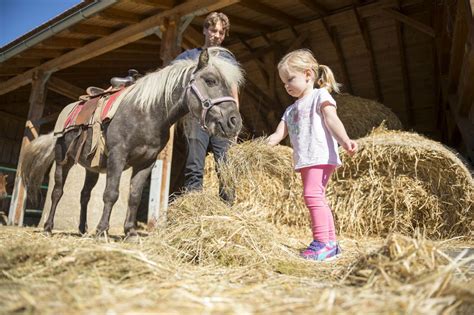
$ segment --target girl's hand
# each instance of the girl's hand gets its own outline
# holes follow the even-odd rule
[[[358,150],[358,146],[357,142],[351,139],[348,140],[348,141],[342,144],[342,145],[344,149],[348,154],[349,156],[353,156],[357,151]]]
[[[273,146],[277,145],[278,144],[288,135],[288,131],[286,125],[286,123],[282,120],[277,127],[276,131],[272,134],[265,140],[268,145]]]

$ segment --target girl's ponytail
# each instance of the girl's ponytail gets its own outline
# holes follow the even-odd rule
[[[340,88],[341,84],[337,83],[335,79],[334,75],[332,71],[328,66],[324,65],[319,65],[318,68],[318,77],[317,82],[320,87],[321,88],[325,88],[330,92],[335,91],[333,92],[340,93]]]
[[[321,88],[326,88],[329,92],[333,92],[340,93],[340,88],[341,84],[337,83],[335,79],[334,75],[331,69],[327,66],[318,64],[316,59],[310,50],[306,49],[299,49],[289,53],[282,58],[278,65],[278,69],[280,70],[285,67],[287,67],[290,69],[298,71],[304,71],[310,69],[312,70],[315,76],[315,81],[319,86]]]

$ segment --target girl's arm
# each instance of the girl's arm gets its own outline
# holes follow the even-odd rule
[[[357,143],[349,138],[343,124],[337,115],[336,107],[328,102],[324,102],[321,106],[321,111],[323,115],[326,126],[337,141],[346,151],[351,156],[357,151],[358,147]]]
[[[271,146],[274,146],[280,143],[288,134],[286,123],[282,120],[277,127],[274,133],[271,135],[266,139],[267,143]]]

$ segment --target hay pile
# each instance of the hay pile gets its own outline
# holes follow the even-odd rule
[[[447,310],[451,310],[462,303],[472,304],[473,292],[452,284],[454,271],[463,265],[472,263],[474,259],[473,255],[459,262],[467,252],[461,253],[454,261],[441,251],[437,244],[427,240],[419,235],[415,238],[411,238],[398,234],[393,234],[388,236],[383,246],[374,252],[363,256],[349,267],[349,271],[344,277],[344,282],[350,285],[372,289],[378,292],[383,292],[389,290],[392,294],[397,291],[401,295],[408,295],[413,297],[411,308],[418,308],[418,312],[439,313],[447,311],[446,303],[454,305],[458,302],[459,304]],[[470,296],[466,301],[456,301],[456,295]]]
[[[474,221],[474,183],[471,173],[456,155],[441,144],[414,133],[395,131],[389,131],[379,127],[368,136],[359,140],[360,150],[353,158],[343,156],[344,164],[336,173],[328,190],[328,195],[335,213],[340,231],[353,235],[387,235],[393,232],[398,232],[412,236],[415,230],[420,229],[431,239],[459,236],[474,236],[472,233]]]
[[[338,115],[343,123],[349,136],[354,139],[357,139],[366,136],[374,128],[379,126],[384,122],[388,130],[399,130],[403,129],[402,123],[396,115],[387,107],[376,101],[359,97],[353,96],[349,94],[336,94],[334,97],[338,107]]]
[[[257,139],[253,141],[249,141],[231,147],[228,152],[228,162],[222,165],[223,182],[230,189],[235,189],[237,204],[245,202],[262,205],[261,211],[265,213],[269,221],[276,224],[284,224],[292,226],[307,226],[309,218],[302,197],[302,189],[300,176],[293,171],[292,149],[285,146],[271,147],[265,144],[263,139]],[[217,191],[218,185],[213,156],[207,156],[206,161],[204,184],[205,189]]]
[[[338,169],[328,186],[328,197],[336,218],[336,224],[340,233],[353,236],[376,235],[385,236],[394,231],[411,236],[418,228],[430,238],[441,238],[457,236],[472,236],[474,217],[473,201],[474,185],[470,172],[457,156],[440,144],[414,133],[387,130],[379,127],[368,136],[359,140],[360,150],[353,158],[343,156],[343,166]],[[228,161],[222,168],[222,173],[227,185],[236,189],[236,202],[258,203],[263,205],[262,212],[271,211],[265,214],[270,222],[300,227],[308,227],[308,214],[303,202],[300,176],[292,170],[291,149],[281,146],[272,148],[264,144],[262,139],[230,147]],[[205,187],[214,188],[218,186],[211,157],[207,161],[206,177],[204,181]]]
[[[162,233],[162,239],[172,247],[178,250],[178,257],[185,261],[200,264],[217,264],[227,266],[260,265],[272,263],[272,259],[290,256],[298,257],[296,250],[291,251],[286,244],[290,243],[289,237],[285,237],[278,232],[275,227],[262,218],[263,206],[258,204],[240,203],[231,208],[221,201],[216,194],[208,192],[186,194],[176,200],[170,207],[167,215],[170,221]]]
[[[91,313],[163,313],[172,314],[195,313],[258,314],[305,314],[318,312],[331,313],[415,313],[448,314],[474,306],[474,288],[471,277],[467,279],[452,272],[459,264],[450,265],[449,260],[433,259],[429,270],[449,270],[444,273],[434,273],[431,279],[435,283],[444,283],[435,290],[415,280],[410,282],[413,291],[405,292],[398,286],[393,286],[393,282],[377,281],[377,286],[364,285],[364,281],[354,285],[343,277],[359,256],[370,255],[370,248],[379,248],[381,240],[360,239],[359,241],[342,239],[344,257],[332,263],[302,263],[299,267],[306,269],[306,274],[285,274],[268,264],[256,264],[224,266],[219,264],[189,263],[173,257],[179,250],[163,238],[163,234],[152,233],[142,238],[141,244],[129,244],[111,236],[109,244],[92,238],[82,238],[69,233],[57,233],[52,237],[43,237],[38,230],[21,228],[4,227],[0,232],[0,297],[0,314],[18,313],[66,314]],[[402,269],[406,261],[409,268],[417,268],[419,261],[411,256],[417,241],[397,242],[401,252],[409,255],[385,255],[384,264],[379,264],[380,271],[376,276],[386,273],[392,275],[395,270]],[[292,261],[290,257],[282,257],[282,261]],[[271,231],[268,237],[279,237]],[[169,226],[170,231],[178,226]],[[384,248],[375,251],[382,253]]]

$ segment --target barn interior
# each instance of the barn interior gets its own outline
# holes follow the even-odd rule
[[[284,110],[292,101],[285,93],[276,71],[276,64],[285,53],[298,48],[310,48],[320,63],[329,66],[343,85],[342,92],[378,101],[393,111],[401,121],[405,130],[411,130],[443,143],[459,152],[470,164],[474,163],[474,25],[472,0],[257,0],[145,0],[89,1],[83,2],[8,44],[0,49],[0,166],[11,173],[17,168],[21,151],[36,135],[50,132],[61,110],[82,95],[88,86],[108,88],[111,76],[126,76],[128,69],[137,69],[141,74],[153,71],[165,65],[182,50],[203,46],[202,24],[205,16],[215,10],[225,13],[231,20],[230,34],[223,45],[232,51],[246,72],[246,82],[240,93],[240,106],[244,127],[241,138],[246,139],[267,135],[275,129]],[[179,132],[174,138],[172,171],[170,180],[171,192],[179,190],[185,149]]]

